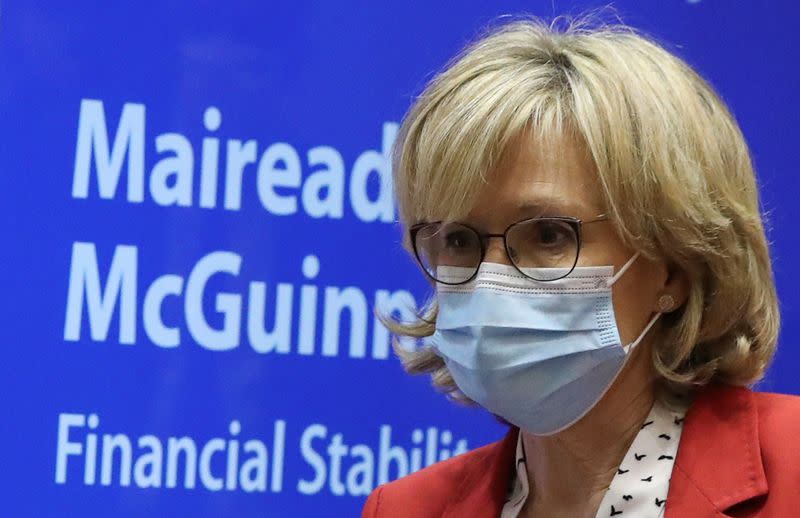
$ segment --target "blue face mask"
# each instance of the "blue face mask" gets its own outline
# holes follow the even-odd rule
[[[435,332],[429,339],[431,345],[444,360],[458,387],[465,395],[494,414],[535,435],[549,435],[567,428],[584,416],[602,397],[621,371],[631,351],[642,339],[661,314],[656,313],[636,340],[624,347],[621,343],[613,309],[611,286],[639,256],[638,252],[613,276],[613,266],[576,267],[566,278],[547,282],[535,281],[520,274],[514,267],[495,263],[482,263],[476,277],[465,285],[437,284],[438,313]],[[449,273],[458,278],[457,267],[440,267],[436,276],[444,280]]]

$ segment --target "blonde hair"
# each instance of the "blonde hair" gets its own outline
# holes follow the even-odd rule
[[[486,173],[499,165],[525,128],[533,129],[537,138],[544,140],[568,137],[581,144],[592,158],[607,211],[622,241],[648,258],[664,260],[684,270],[692,283],[686,303],[676,311],[662,317],[665,322],[652,350],[652,363],[658,378],[658,394],[684,393],[714,380],[743,386],[761,379],[773,356],[779,327],[779,311],[753,168],[745,140],[731,113],[709,84],[686,63],[637,30],[620,23],[600,24],[592,14],[570,19],[557,18],[549,24],[536,17],[522,16],[493,28],[451,60],[415,100],[401,124],[392,155],[395,194],[403,230],[419,221],[459,219],[468,213],[486,180]],[[434,385],[456,399],[469,401],[457,388],[442,359],[427,347],[405,348],[398,337],[425,337],[434,333],[437,311],[435,296],[425,302],[415,321],[405,322],[377,314],[394,335],[394,348],[409,373],[431,373]],[[403,246],[412,254],[406,231]]]

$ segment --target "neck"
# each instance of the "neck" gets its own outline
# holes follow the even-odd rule
[[[532,494],[525,506],[537,509],[547,509],[572,510],[570,516],[594,516],[620,464],[654,403],[654,389],[645,369],[640,372],[628,372],[626,376],[621,375],[597,405],[579,421],[569,428],[551,436],[537,436],[521,431],[526,454],[528,479]]]

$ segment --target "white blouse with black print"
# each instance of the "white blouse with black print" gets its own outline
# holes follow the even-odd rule
[[[663,516],[674,462],[677,452],[686,411],[689,405],[688,399],[675,409],[669,408],[657,399],[623,459],[596,513],[596,518],[604,518],[617,516],[643,518]],[[517,518],[529,494],[529,490],[522,437],[519,433],[516,454],[516,472],[509,495],[501,513],[501,518]]]

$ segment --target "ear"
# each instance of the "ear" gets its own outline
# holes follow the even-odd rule
[[[690,284],[688,276],[684,270],[672,263],[666,265],[666,274],[664,282],[658,291],[655,303],[654,311],[665,313],[669,313],[681,307],[686,301],[688,297]]]

